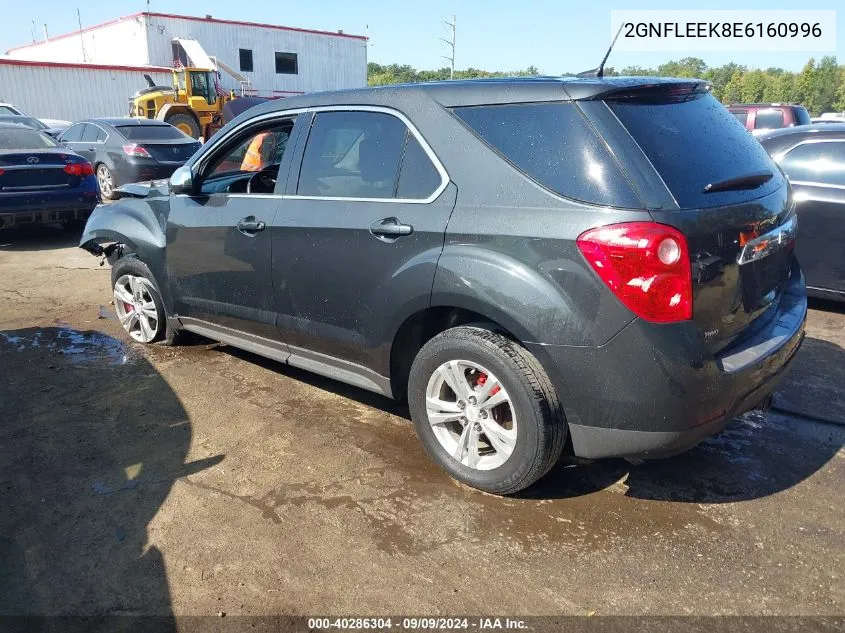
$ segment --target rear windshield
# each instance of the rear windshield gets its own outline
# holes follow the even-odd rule
[[[686,100],[650,100],[646,102],[618,102],[607,100],[608,105],[636,141],[662,178],[680,206],[686,208],[720,206],[750,200],[772,192],[784,184],[780,173],[762,146],[729,111],[709,93]],[[768,183],[758,188],[714,193],[703,193],[705,186],[761,171],[771,171],[774,176]]]
[[[57,144],[49,137],[35,130],[23,127],[18,129],[8,128],[0,128],[0,150],[33,149],[41,149],[57,147]]]
[[[119,133],[129,140],[138,141],[181,140],[186,140],[188,137],[176,128],[169,125],[125,125],[121,126],[115,126]]]
[[[624,208],[641,208],[642,205],[601,140],[597,137],[576,105],[570,102],[553,102],[482,106],[457,107],[452,110],[478,136],[521,172],[546,188],[564,197],[589,203]]]

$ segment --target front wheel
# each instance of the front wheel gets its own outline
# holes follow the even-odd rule
[[[138,342],[147,344],[161,341],[163,345],[175,345],[182,332],[178,330],[168,321],[161,296],[150,270],[143,262],[133,257],[125,257],[118,260],[112,269],[112,281],[115,310],[120,323],[132,339]]]
[[[547,473],[560,457],[566,436],[566,426],[558,397],[548,377],[537,359],[517,343],[498,333],[478,327],[464,326],[448,330],[434,337],[423,346],[413,363],[409,378],[408,401],[417,433],[430,456],[454,478],[471,486],[496,494],[512,494],[529,486]]]

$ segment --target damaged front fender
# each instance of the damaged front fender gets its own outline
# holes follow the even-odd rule
[[[101,204],[92,212],[83,231],[79,247],[96,256],[105,256],[111,265],[122,256],[135,256],[147,265],[155,277],[155,281],[167,307],[171,306],[169,289],[167,285],[165,254],[166,250],[166,230],[169,205],[166,197],[158,198],[125,198],[110,204]]]

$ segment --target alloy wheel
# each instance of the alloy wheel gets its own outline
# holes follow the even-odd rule
[[[135,340],[142,343],[151,343],[159,330],[160,316],[153,297],[151,282],[144,278],[135,275],[125,274],[118,278],[114,287],[115,308],[120,322],[129,335]]]
[[[450,360],[436,369],[429,379],[426,391],[426,412],[434,434],[443,449],[456,460],[465,466],[479,470],[491,470],[504,464],[514,451],[517,435],[517,422],[513,404],[503,385],[490,371],[475,362],[463,360]]]
[[[97,169],[97,179],[101,194],[105,197],[111,196],[114,186],[113,179],[110,170],[104,165],[100,165]]]

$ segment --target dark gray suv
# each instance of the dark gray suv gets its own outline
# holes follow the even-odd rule
[[[172,344],[187,330],[407,402],[419,437],[432,458],[458,480],[494,493],[515,493],[543,476],[565,450],[585,458],[666,456],[688,449],[736,416],[765,402],[802,340],[806,310],[804,278],[793,257],[795,216],[788,183],[757,141],[696,80],[641,78],[536,78],[442,82],[307,95],[254,107],[232,121],[166,182],[125,187],[122,200],[93,212],[80,246],[110,259],[116,312],[133,340]]]

